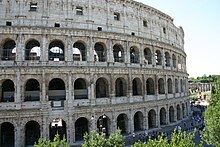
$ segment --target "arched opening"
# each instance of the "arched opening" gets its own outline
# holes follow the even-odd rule
[[[135,78],[132,83],[132,87],[133,93],[134,96],[141,95],[142,95],[142,84],[140,79],[139,78]]]
[[[49,95],[49,101],[56,101],[65,100],[66,98],[65,84],[63,80],[58,78],[54,78],[56,79],[52,79],[49,84],[49,89],[48,93],[49,91],[48,97]]]
[[[185,102],[186,110],[186,116],[188,116],[188,107],[187,102]]]
[[[137,47],[131,47],[130,50],[130,63],[139,63],[139,52]]]
[[[99,132],[104,134],[104,136],[109,136],[110,134],[109,135],[110,125],[110,119],[105,114],[103,115],[102,115],[98,118],[97,123],[97,127]]]
[[[176,58],[176,57],[173,53],[172,57],[173,63],[173,67],[176,68],[177,67]]]
[[[103,98],[108,97],[109,93],[108,90],[108,85],[109,87],[108,82],[105,78],[99,78],[96,82],[96,98]]]
[[[171,123],[175,122],[174,117],[174,110],[173,106],[170,106],[169,111],[169,119],[170,123]]]
[[[144,51],[145,63],[150,64],[152,64],[152,54],[150,49],[149,48],[145,48]]]
[[[37,40],[33,39],[27,42],[29,43],[26,44],[25,51],[25,60],[39,60],[40,58],[41,53],[40,50],[40,44]]]
[[[177,120],[181,120],[181,109],[179,103],[177,106]]]
[[[39,82],[35,79],[30,79],[26,82],[25,89],[25,100],[23,101],[39,101],[40,99],[40,87]]]
[[[16,45],[15,41],[10,39],[6,39],[5,43],[3,45],[2,56],[2,60],[15,60],[16,56]]]
[[[154,128],[156,128],[156,114],[155,110],[151,109],[148,114],[148,123],[149,129]]]
[[[14,102],[14,92],[15,94],[14,82],[12,80],[6,79],[8,80],[5,80],[2,84],[1,102]]]
[[[185,110],[185,106],[183,102],[182,105],[182,115],[184,119],[186,117]]]
[[[96,43],[94,47],[95,48],[94,55],[94,61],[105,62],[106,60],[106,53],[104,45],[101,43]]]
[[[142,131],[143,129],[143,124],[144,126],[143,119],[143,113],[139,111],[135,113],[134,118],[134,129],[135,133],[137,131]]]
[[[49,60],[54,61],[64,61],[65,54],[64,53],[64,45],[61,41],[57,40],[53,41],[49,44]]]
[[[85,80],[81,78],[77,79],[74,83],[74,99],[88,99],[88,94],[87,85]]]
[[[73,61],[82,61],[82,56],[80,50],[77,48],[72,48],[73,57]]]
[[[78,119],[77,119],[75,123],[75,139],[76,141],[80,141],[83,140],[83,137],[86,132],[88,133],[88,120],[86,118],[82,117]]]
[[[169,78],[167,81],[168,90],[168,94],[172,94],[173,92],[172,84],[172,80]]]
[[[1,136],[0,134],[1,138],[1,147],[14,147],[15,137],[15,132],[13,124],[12,124],[8,122],[3,122],[5,123],[1,124]]]
[[[61,140],[65,137],[67,140],[67,135],[66,130],[67,132],[66,127],[66,122],[63,120],[59,118],[57,118],[53,120],[49,127],[50,129],[50,139],[52,142],[54,138],[57,133],[59,134]]]
[[[180,81],[181,92],[183,92],[183,80],[181,78]]]
[[[117,118],[117,128],[119,128],[120,129],[122,134],[126,134],[128,130],[128,118],[126,114],[120,114]]]
[[[182,62],[180,56],[178,56],[178,70],[182,70]]]
[[[116,97],[126,96],[127,89],[125,88],[127,87],[125,79],[121,78],[119,78],[116,80],[115,87],[116,93]]]
[[[171,58],[169,53],[167,52],[165,52],[165,66],[170,67],[170,60]]]
[[[34,121],[30,121],[26,123],[25,128],[25,144],[26,146],[33,145],[34,145],[35,141],[36,143],[40,137],[40,124],[39,126],[38,122]]]
[[[158,50],[157,49],[155,53],[156,65],[162,65],[162,55],[160,51]]]
[[[179,93],[179,83],[178,79],[175,79],[175,92],[178,93]]]
[[[161,94],[165,94],[164,80],[165,79],[161,78],[158,80],[158,93]]]
[[[80,42],[76,42],[75,44],[74,42],[73,49],[73,60],[76,61],[86,61],[86,48],[84,44]]]
[[[152,78],[148,78],[146,82],[146,85],[147,95],[154,95],[155,93],[154,80]]]
[[[113,50],[114,62],[124,62],[124,50],[122,46],[121,45],[117,45],[117,44],[113,46]]]
[[[166,112],[165,108],[161,108],[160,111],[160,125],[166,125]]]

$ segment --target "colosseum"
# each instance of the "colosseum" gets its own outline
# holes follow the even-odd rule
[[[57,132],[66,138],[70,145],[82,142],[84,133],[93,130],[103,132],[107,136],[119,127],[125,136],[135,132],[150,131],[177,124],[188,118],[190,111],[188,85],[188,75],[186,69],[186,54],[184,50],[184,32],[182,27],[175,27],[172,17],[150,6],[131,0],[18,0],[13,1],[5,0],[0,0],[0,73],[0,126],[0,147],[10,146],[21,147],[33,145],[40,137],[52,139]]]

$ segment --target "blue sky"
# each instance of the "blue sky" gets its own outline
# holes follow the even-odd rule
[[[190,77],[195,77],[199,76],[216,74],[220,74],[220,45],[217,44],[220,43],[220,0],[136,0],[138,1],[155,8],[165,13],[174,18],[174,24],[177,26],[182,26],[184,30],[185,34],[185,51],[187,55],[187,71]]]

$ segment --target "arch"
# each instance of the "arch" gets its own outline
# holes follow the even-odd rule
[[[110,127],[110,120],[108,116],[104,114],[105,115],[102,115],[98,118],[97,123],[97,127],[99,132],[105,134],[103,135],[108,136],[111,134],[109,133]]]
[[[142,131],[143,129],[144,122],[143,121],[143,113],[139,111],[135,113],[134,118],[134,129],[135,133],[137,131]]]
[[[184,80],[180,79],[180,84],[181,92],[185,92],[183,90],[183,81]]]
[[[16,44],[14,40],[10,39],[6,39],[3,45],[2,54],[2,60],[15,60],[16,56]]]
[[[173,92],[173,90],[172,81],[170,77],[167,81],[168,90],[168,94],[172,94]]]
[[[177,67],[176,58],[175,54],[172,55],[173,67],[176,68]]]
[[[170,67],[170,60],[171,58],[169,53],[167,52],[165,52],[165,66]]]
[[[39,82],[35,79],[30,79],[26,82],[25,89],[25,100],[23,101],[39,101],[40,99],[40,86]]]
[[[175,79],[175,93],[179,93],[179,83],[178,79]]]
[[[146,61],[145,62],[149,64],[152,64],[152,53],[150,49],[149,48],[145,48],[144,51],[144,56]]]
[[[2,84],[1,89],[2,87],[1,96],[1,102],[14,102],[14,98],[15,90],[14,82],[12,80],[8,79],[6,79]]]
[[[142,95],[142,83],[140,79],[139,78],[135,78],[132,82],[132,88],[133,94],[134,96],[141,95]]]
[[[166,109],[165,108],[161,108],[160,111],[160,125],[166,125]]]
[[[130,48],[130,63],[139,63],[139,52],[137,47],[133,46]]]
[[[25,60],[39,60],[40,58],[41,52],[40,48],[40,44],[37,40],[33,39],[29,40],[26,44],[25,49]]]
[[[120,114],[117,118],[117,128],[119,128],[120,129],[122,134],[126,134],[128,131],[128,119],[127,115],[123,113],[124,114]]]
[[[126,96],[127,90],[127,85],[125,79],[121,78],[117,78],[116,83],[115,81],[115,85],[116,97]]]
[[[86,61],[86,53],[87,55],[86,51],[87,52],[85,44],[79,41],[78,41],[74,43],[73,48],[74,49],[74,48],[78,50],[80,53],[81,54],[74,52],[74,50],[73,51],[73,60],[76,61]]]
[[[64,135],[67,140],[67,133],[66,126],[66,122],[60,118],[55,118],[57,119],[53,119],[52,124],[51,122],[49,128],[50,134],[50,140],[53,141],[56,134],[58,133],[60,136],[61,141],[64,137]]]
[[[154,109],[151,109],[148,113],[148,123],[149,129],[156,128],[156,113]]]
[[[184,119],[186,116],[185,109],[185,105],[186,104],[182,103],[182,115]]]
[[[165,94],[165,90],[164,83],[165,85],[164,80],[163,78],[162,78],[161,77],[158,81],[158,93],[161,94]]]
[[[96,44],[95,42],[94,50],[95,48],[94,53],[94,61],[105,62],[106,60],[106,52],[105,47],[103,43],[97,42]]]
[[[113,46],[113,50],[114,62],[124,62],[124,50],[122,46],[118,44],[116,44]]]
[[[33,144],[38,141],[40,137],[40,124],[39,126],[38,122],[34,121],[30,121],[26,123],[25,128],[25,145],[27,146],[31,145],[35,145]]]
[[[96,82],[96,98],[104,98],[109,96],[109,92],[108,88],[109,86],[108,81],[104,78],[99,78]]]
[[[177,106],[177,120],[181,120],[181,109],[179,103]]]
[[[154,81],[152,78],[148,78],[146,82],[146,85],[147,95],[154,95],[155,94],[155,90]]]
[[[56,78],[52,79],[49,83],[49,92],[48,90],[49,101],[56,101],[65,100],[66,98],[65,84],[63,80],[59,78]]]
[[[77,119],[75,123],[75,140],[78,141],[84,140],[83,139],[83,137],[85,133],[88,133],[88,120],[84,117],[80,117],[82,118]]]
[[[54,61],[64,61],[65,54],[65,50],[64,45],[62,42],[63,41],[57,40],[52,41],[49,45],[49,49],[48,53],[49,51],[48,57],[49,55],[49,60]]]
[[[0,134],[1,138],[1,147],[7,147],[11,146],[9,147],[16,145],[14,144],[15,140],[15,129],[13,125],[14,124],[12,124],[8,122],[5,122],[1,124],[1,136]]]
[[[169,109],[169,122],[171,123],[175,122],[174,115],[175,117],[174,113],[175,111],[173,106],[170,106]]]
[[[180,56],[178,56],[178,62],[177,60],[178,64],[178,70],[182,70],[182,61]]]
[[[74,85],[74,99],[88,99],[88,92],[87,85],[85,80],[81,78],[79,78],[75,80]]]
[[[162,65],[162,55],[160,50],[156,50],[155,54],[156,64],[157,65]]]

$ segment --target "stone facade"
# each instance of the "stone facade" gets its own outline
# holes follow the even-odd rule
[[[0,54],[1,58],[0,65],[0,89],[1,93],[0,114],[0,146],[9,145],[20,147],[33,144],[39,137],[53,138],[55,132],[65,135],[71,145],[82,140],[83,133],[95,130],[109,134],[119,127],[124,135],[142,131],[149,131],[180,122],[188,116],[190,111],[188,85],[188,75],[186,71],[186,55],[184,51],[184,30],[175,26],[171,17],[156,9],[138,2],[132,1],[110,0],[76,0],[72,1],[48,0],[31,0],[11,1],[1,0],[0,5]]]

